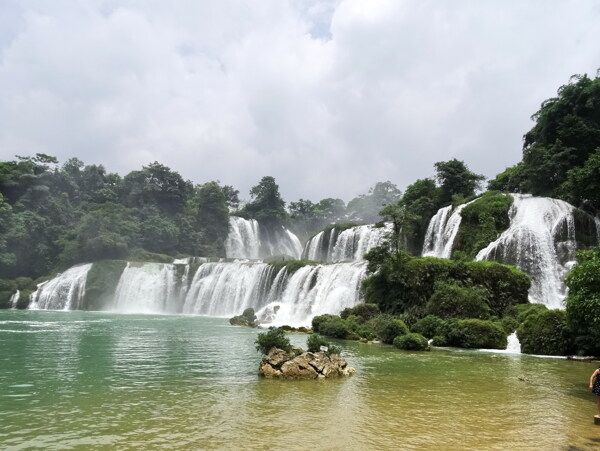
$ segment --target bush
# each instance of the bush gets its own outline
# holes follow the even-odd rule
[[[415,325],[412,330],[426,337],[431,338],[440,335],[443,331],[444,320],[436,316],[432,315],[429,315],[417,321]]]
[[[446,322],[444,335],[447,345],[466,348],[476,348],[505,349],[507,345],[507,338],[506,334],[500,325],[489,320],[467,319],[462,320],[451,320]]]
[[[521,344],[521,349],[523,353],[545,355],[566,355],[571,347],[571,338],[567,327],[566,312],[561,310],[547,310],[535,315],[529,315],[525,321],[517,330],[517,335]]]
[[[31,290],[24,290],[20,292],[16,307],[18,309],[27,309],[29,306],[31,300],[30,298],[31,294],[35,291]]]
[[[472,318],[487,319],[490,313],[490,309],[488,303],[488,298],[489,294],[485,288],[481,287],[472,287],[466,288],[456,283],[438,282],[435,286],[435,291],[427,304],[427,312],[432,315],[444,318]]]
[[[375,304],[364,303],[360,303],[353,307],[344,309],[340,314],[340,317],[345,320],[351,315],[353,315],[360,318],[359,322],[363,323],[373,318],[381,313],[379,307]]]
[[[344,339],[350,334],[348,328],[346,324],[339,316],[333,316],[329,319],[319,324],[319,328],[318,332],[326,336],[337,338]]]
[[[372,320],[374,328],[380,340],[385,343],[392,344],[394,339],[398,336],[407,334],[409,331],[404,322],[395,318],[390,315],[382,314]]]
[[[263,354],[267,354],[273,347],[281,349],[288,352],[291,350],[291,345],[288,337],[285,336],[285,332],[280,328],[270,327],[267,333],[259,333],[255,342],[257,351],[261,351]]]
[[[321,345],[328,348],[326,352],[327,355],[337,354],[341,354],[341,348],[338,346],[330,344],[327,340],[320,336],[315,334],[311,334],[307,339],[307,346],[309,352],[320,352]]]
[[[335,317],[335,315],[327,314],[323,314],[325,315],[321,315],[313,317],[311,324],[312,329],[316,332],[321,332],[320,330],[321,324],[331,320],[331,319]]]
[[[396,337],[393,341],[393,345],[397,348],[405,350],[425,351],[430,349],[428,342],[426,338],[420,334],[416,333],[408,333],[408,334]]]

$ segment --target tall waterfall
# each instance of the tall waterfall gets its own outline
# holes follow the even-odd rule
[[[459,229],[462,218],[460,213],[467,204],[462,204],[452,211],[452,206],[448,206],[440,209],[430,221],[426,233],[422,252],[422,256],[431,256],[441,258],[450,258],[453,244]]]
[[[335,262],[348,261],[358,261],[362,260],[365,253],[382,243],[392,230],[392,224],[388,223],[383,227],[376,227],[372,225],[355,226],[339,232],[334,228],[327,232],[320,232],[306,243],[303,253],[303,257],[315,261]],[[325,241],[326,233],[328,233],[328,239]]]
[[[478,253],[476,260],[492,260],[513,265],[532,276],[532,285],[529,293],[530,301],[544,304],[550,308],[562,308],[567,289],[564,283],[565,276],[574,263],[577,244],[575,238],[575,221],[573,215],[574,207],[566,202],[555,199],[514,194],[514,201],[509,214],[511,219],[509,228],[496,240]]]
[[[39,284],[36,291],[31,296],[32,301],[29,309],[43,309],[62,310],[79,309],[81,301],[85,292],[85,287],[87,275],[93,264],[84,264],[72,267],[56,277],[48,281]]]
[[[254,219],[248,220],[243,218],[232,216],[230,219],[230,230],[225,244],[227,258],[258,259],[276,255],[287,255],[299,259],[302,252],[302,246],[297,236],[283,226],[270,231],[263,227]]]

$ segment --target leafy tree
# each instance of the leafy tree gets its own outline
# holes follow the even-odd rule
[[[283,225],[287,219],[287,213],[285,210],[285,203],[281,197],[279,191],[279,187],[273,177],[269,176],[265,176],[261,180],[258,185],[254,186],[250,191],[251,201],[245,206],[244,211],[247,215],[256,220],[260,223],[268,227],[272,227],[278,225]]]
[[[395,203],[401,198],[401,192],[396,185],[389,181],[379,182],[373,187],[369,189],[368,194],[364,195],[360,195],[350,201],[347,206],[347,212],[348,218],[352,221],[375,222],[379,221],[379,213],[383,207],[389,204]]]
[[[267,354],[271,348],[275,347],[281,349],[285,351],[291,351],[291,344],[288,337],[285,336],[285,332],[280,328],[275,328],[271,327],[266,333],[259,333],[255,342],[257,351],[261,351],[263,354]]]
[[[227,205],[231,210],[235,210],[239,208],[240,201],[239,196],[239,190],[235,190],[233,186],[227,185],[222,186],[222,190],[226,200]]]
[[[197,221],[200,239],[199,250],[200,255],[211,256],[220,256],[225,254],[225,243],[229,230],[229,211],[227,205],[227,200],[224,192],[217,182],[210,182],[203,185],[199,188],[197,196],[198,200]]]
[[[441,189],[441,201],[446,204],[450,202],[455,195],[461,195],[465,197],[473,196],[480,187],[481,183],[486,178],[482,175],[473,173],[468,168],[464,162],[455,159],[444,162],[438,162],[434,164],[436,171],[436,177]]]

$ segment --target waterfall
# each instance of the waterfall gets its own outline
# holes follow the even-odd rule
[[[431,256],[441,258],[450,258],[454,241],[458,232],[462,218],[460,213],[467,204],[462,204],[452,211],[452,206],[448,206],[440,209],[430,221],[426,233],[422,252],[422,256]]]
[[[392,230],[393,225],[387,222],[384,227],[376,227],[372,225],[365,225],[352,227],[337,233],[337,229],[333,228],[330,233],[327,249],[324,249],[324,238],[325,232],[321,232],[313,237],[306,245],[304,250],[303,257],[311,260],[328,262],[357,261],[363,260],[365,254],[375,247],[383,243]]]
[[[234,262],[232,263],[207,263],[200,266],[193,278],[183,306],[183,312],[213,316],[231,316],[238,315],[245,309],[251,307],[256,309],[266,303],[271,281],[273,266],[264,263],[250,262]]]
[[[600,216],[595,216],[594,218],[596,227],[597,239],[597,240],[600,244]]]
[[[114,301],[114,309],[119,312],[126,313],[149,313],[176,312],[180,294],[177,289],[176,272],[176,265],[172,264],[148,263],[128,263],[120,278],[116,289]]]
[[[359,302],[359,288],[366,271],[366,261],[349,263],[342,263],[327,265],[306,266],[299,269],[289,277],[284,289],[279,297],[257,312],[260,321],[268,320],[273,325],[310,326],[312,317],[328,313],[336,314],[345,308],[353,306]]]
[[[87,275],[93,264],[85,264],[72,267],[52,279],[37,285],[37,289],[31,296],[32,301],[29,309],[63,310],[78,309],[81,301],[85,292],[85,287]]]
[[[529,294],[530,301],[544,304],[549,308],[564,308],[563,301],[568,291],[564,283],[565,276],[574,263],[576,246],[575,233],[574,206],[560,200],[527,195],[513,194],[514,201],[509,212],[511,219],[509,228],[502,233],[500,237],[478,253],[475,260],[492,260],[516,266],[531,276],[532,284]]]
[[[302,246],[297,236],[287,229],[281,226],[277,227],[270,231],[263,227],[254,219],[248,220],[240,217],[230,216],[230,230],[225,245],[227,258],[254,259],[258,259],[276,255],[287,255],[296,258],[300,258],[302,251]]]
[[[237,258],[260,259],[260,247],[259,225],[257,221],[252,219],[248,220],[238,217],[230,216],[230,230],[225,244],[226,250],[226,256],[229,258]]]
[[[16,309],[19,299],[20,295],[20,291],[18,289],[11,297],[9,301],[9,305],[10,305],[12,309]]]
[[[507,338],[507,347],[505,350],[506,353],[519,354],[521,353],[521,345],[518,339],[516,332],[512,332]]]

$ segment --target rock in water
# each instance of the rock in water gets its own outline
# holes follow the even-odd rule
[[[311,379],[344,376],[352,376],[356,372],[354,368],[348,366],[346,360],[339,355],[333,354],[329,356],[324,352],[303,352],[297,355],[293,352],[287,352],[281,349],[273,348],[262,358],[259,368],[259,374],[268,378],[295,379]]]

